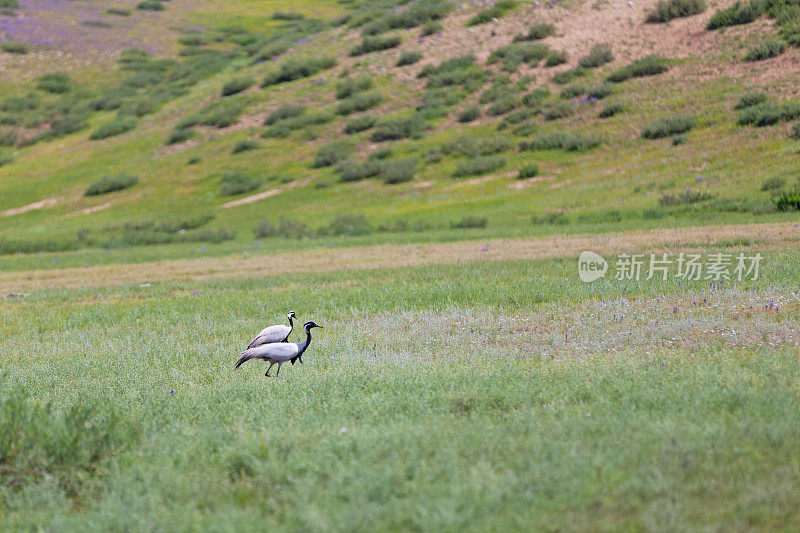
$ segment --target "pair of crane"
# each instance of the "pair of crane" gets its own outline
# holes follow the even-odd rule
[[[277,377],[279,376],[281,365],[289,360],[293,366],[296,360],[302,363],[302,355],[310,344],[311,338],[311,329],[321,326],[312,321],[306,322],[303,327],[306,334],[306,340],[302,343],[288,343],[288,338],[293,329],[293,320],[297,318],[294,311],[287,314],[289,325],[274,325],[263,329],[250,343],[245,351],[241,352],[240,357],[235,365],[235,369],[245,362],[251,359],[262,359],[271,363],[265,374],[266,377],[271,377],[269,373],[273,365],[278,364]]]

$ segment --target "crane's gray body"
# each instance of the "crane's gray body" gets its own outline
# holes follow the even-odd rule
[[[291,326],[281,325],[274,325],[263,329],[248,345],[248,349],[253,348],[272,343],[285,343],[293,328]]]
[[[278,370],[276,375],[279,375],[280,369],[283,362],[298,360],[310,343],[311,339],[310,329],[314,327],[320,327],[312,321],[305,324],[304,329],[307,336],[305,341],[301,343],[276,342],[253,347],[241,352],[240,357],[235,366],[235,370],[245,362],[251,359],[262,359],[271,363],[265,376],[269,376],[269,371],[274,364],[278,364]]]

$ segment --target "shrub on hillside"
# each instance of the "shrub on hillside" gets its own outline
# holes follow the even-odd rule
[[[347,134],[354,134],[372,128],[376,124],[377,120],[374,116],[364,115],[365,116],[360,116],[350,119],[346,124],[343,131]]]
[[[535,66],[545,58],[550,51],[549,47],[545,44],[534,42],[515,42],[494,51],[488,56],[487,64],[491,64],[502,63],[502,69],[508,72],[512,72],[516,71],[520,64],[525,63],[531,66]]]
[[[107,9],[106,12],[108,14],[120,16],[129,16],[131,15],[131,11],[127,9],[121,8],[112,7]]]
[[[778,177],[769,178],[763,182],[761,187],[761,191],[774,191],[782,189],[786,183],[785,179]]]
[[[572,115],[575,111],[574,106],[567,102],[557,102],[543,109],[543,117],[548,121],[564,118]]]
[[[341,181],[346,182],[358,181],[364,179],[379,175],[381,169],[380,162],[375,160],[369,160],[363,163],[351,159],[347,159],[337,164],[336,169],[339,174]]]
[[[642,132],[642,137],[648,139],[656,139],[684,133],[692,129],[696,124],[696,120],[694,116],[681,116],[655,119],[646,125]]]
[[[578,62],[579,67],[586,69],[596,68],[612,61],[614,58],[610,45],[604,43],[593,46],[587,55],[580,58]]]
[[[679,194],[667,193],[663,194],[659,199],[659,205],[662,207],[673,207],[683,205],[688,205],[708,200],[713,198],[713,196],[707,193],[700,191],[694,191],[688,188]]]
[[[796,122],[793,126],[791,131],[789,135],[789,138],[795,140],[800,140],[800,122]]]
[[[440,21],[430,21],[423,25],[421,30],[420,35],[424,37],[425,36],[433,35],[442,31],[444,27]]]
[[[369,234],[373,231],[373,227],[366,219],[363,214],[343,214],[335,217],[327,226],[321,227],[317,230],[317,235],[324,236],[330,235],[335,236],[357,236]]]
[[[277,122],[288,118],[297,117],[304,114],[306,110],[306,106],[295,105],[291,104],[285,104],[268,114],[264,121],[264,125],[271,125]]]
[[[132,130],[137,126],[138,122],[134,117],[126,116],[118,117],[113,121],[100,126],[90,134],[89,139],[92,140],[96,140],[103,139],[122,134]]]
[[[753,21],[763,13],[765,3],[761,0],[751,0],[746,3],[738,0],[735,4],[729,8],[717,11],[710,19],[705,28],[711,30],[738,25],[747,24]]]
[[[572,84],[565,86],[560,93],[560,97],[563,99],[568,99],[575,98],[582,95],[586,93],[588,89],[586,85],[582,83],[572,83]]]
[[[459,221],[450,221],[450,229],[457,229],[483,228],[487,227],[488,219],[484,217],[468,216],[464,216]]]
[[[533,164],[527,164],[520,168],[517,175],[517,179],[526,179],[534,177],[539,174],[539,169],[537,165]]]
[[[535,108],[539,108],[542,104],[545,98],[546,98],[550,95],[550,91],[545,87],[537,87],[532,90],[528,93],[524,95],[521,99],[522,104],[528,107]]]
[[[409,2],[401,9],[388,9],[383,15],[375,19],[371,14],[369,21],[362,28],[362,35],[377,35],[391,30],[417,27],[423,24],[427,25],[436,24],[452,10],[454,4],[448,0],[427,0],[423,2]]]
[[[576,68],[557,73],[553,75],[551,79],[554,83],[559,84],[565,84],[569,83],[578,78],[584,76],[588,73],[587,69],[580,67],[576,67]]]
[[[347,78],[339,82],[336,87],[336,91],[335,95],[337,99],[345,99],[359,92],[369,89],[373,86],[373,79],[368,75],[361,75],[353,78]]]
[[[268,74],[262,83],[263,87],[289,82],[312,76],[323,70],[329,69],[336,65],[336,61],[332,58],[326,57],[321,57],[317,58],[308,58],[288,60],[282,64],[278,71]]]
[[[786,48],[786,43],[780,40],[774,39],[769,39],[754,46],[746,53],[745,58],[748,61],[760,61],[776,57],[784,52]]]
[[[739,101],[735,104],[734,109],[739,110],[744,109],[749,107],[766,103],[768,100],[768,95],[763,92],[749,92],[741,95]]]
[[[123,173],[115,175],[107,175],[91,183],[85,192],[85,196],[96,196],[126,189],[132,187],[138,183],[138,177]]]
[[[505,165],[506,161],[504,157],[495,155],[496,156],[481,156],[464,160],[459,162],[453,175],[456,177],[479,175],[485,174],[501,168]]]
[[[29,45],[23,42],[19,41],[3,41],[0,45],[0,50],[8,53],[22,55],[27,54],[30,50]]]
[[[382,95],[377,92],[362,92],[349,97],[341,101],[336,108],[336,113],[340,115],[348,115],[357,112],[362,112],[372,108],[379,104],[383,99]]]
[[[557,131],[538,135],[532,138],[528,141],[523,141],[519,146],[520,151],[533,150],[544,150],[561,149],[569,151],[584,151],[599,146],[602,142],[601,138],[592,134],[585,134],[562,131]]]
[[[517,98],[512,95],[507,95],[498,99],[489,106],[486,111],[489,116],[496,116],[508,113],[509,112],[518,106],[519,102]]]
[[[258,142],[252,139],[245,139],[237,142],[234,146],[231,151],[232,154],[236,154],[257,149],[259,146]]]
[[[188,128],[179,128],[170,133],[167,140],[167,144],[175,144],[183,142],[194,136],[196,133],[192,128],[186,127]]]
[[[303,238],[309,235],[310,231],[308,227],[305,223],[292,220],[286,217],[282,217],[277,225],[272,224],[269,220],[263,219],[256,224],[253,230],[256,237],[261,238],[265,238],[278,237],[286,239],[291,238]]]
[[[318,168],[323,167],[332,166],[341,161],[347,158],[350,150],[350,144],[341,141],[337,141],[320,147],[314,159],[313,166]]]
[[[237,195],[252,191],[260,186],[261,181],[240,171],[232,171],[225,173],[222,177],[219,192],[220,196],[230,196]]]
[[[378,123],[371,137],[372,142],[378,142],[408,138],[419,138],[424,134],[425,128],[425,121],[419,116],[415,114],[408,117],[391,118]]]
[[[474,121],[480,117],[480,108],[474,105],[462,110],[458,113],[457,118],[458,122],[462,123],[466,123]]]
[[[165,7],[161,1],[157,0],[145,0],[138,3],[136,7],[140,10],[159,11],[165,10]]]
[[[567,62],[569,57],[566,51],[550,50],[545,58],[545,67],[552,67],[563,64]]]
[[[187,128],[192,126],[201,125],[222,128],[230,126],[237,123],[241,114],[244,110],[244,106],[242,102],[232,99],[221,99],[210,104],[196,113],[186,117],[178,123],[178,128]]]
[[[442,145],[441,152],[447,155],[463,155],[475,158],[481,156],[485,156],[492,155],[507,151],[512,146],[506,138],[497,136],[480,138],[467,136],[461,136]]]
[[[738,123],[742,125],[750,125],[760,127],[772,125],[782,121],[789,121],[794,119],[800,117],[800,104],[788,102],[781,105],[766,103],[754,105],[740,110],[738,117]]]
[[[228,96],[242,92],[249,88],[255,82],[250,76],[243,76],[231,80],[224,84],[221,91],[221,96]]]
[[[49,73],[39,76],[37,79],[37,88],[46,92],[57,94],[61,94],[69,92],[72,90],[72,82],[68,75],[64,73]]]
[[[800,210],[800,193],[795,192],[793,193],[783,193],[775,202],[777,210],[782,211],[791,211]]]
[[[413,156],[408,158],[396,159],[383,162],[380,169],[380,175],[385,184],[396,184],[406,182],[412,180],[416,172],[419,160]]]
[[[650,55],[637,60],[632,63],[613,72],[607,77],[607,81],[614,82],[621,82],[633,78],[650,76],[662,73],[669,69],[667,60],[661,56],[655,55]]]
[[[649,23],[665,23],[677,18],[687,17],[701,13],[705,11],[707,7],[704,0],[659,0],[654,9],[648,13],[645,20]]]
[[[399,57],[396,65],[399,67],[409,65],[416,63],[421,60],[423,56],[422,52],[418,51],[403,51]]]
[[[374,36],[364,36],[361,43],[353,47],[349,53],[352,56],[357,56],[367,54],[372,52],[381,51],[397,47],[403,41],[399,35],[384,36],[380,35]]]
[[[527,34],[519,34],[512,39],[517,42],[521,41],[540,40],[554,34],[556,29],[554,25],[549,23],[537,23],[530,26]]]
[[[482,24],[490,22],[494,19],[498,19],[511,10],[516,8],[518,6],[517,2],[510,0],[499,0],[495,5],[479,12],[470,18],[466,24],[468,27]]]
[[[608,118],[613,116],[623,111],[625,107],[621,104],[609,104],[601,110],[597,117],[602,118]]]

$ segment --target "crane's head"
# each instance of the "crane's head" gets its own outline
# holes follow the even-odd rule
[[[295,319],[297,318],[295,313],[296,312],[292,311],[287,314],[287,317],[290,321],[291,319]]]
[[[322,326],[317,324],[313,321],[310,321],[306,323],[305,322],[304,327],[305,331],[308,332],[313,328],[317,327],[318,328],[322,328]]]

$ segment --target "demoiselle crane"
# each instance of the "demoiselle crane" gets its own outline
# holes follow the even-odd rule
[[[293,361],[300,358],[309,345],[311,340],[311,329],[321,326],[312,321],[310,321],[304,324],[304,330],[306,333],[306,340],[302,343],[294,343],[282,342],[265,344],[248,349],[242,352],[235,366],[235,370],[246,361],[253,359],[262,359],[271,363],[265,374],[266,377],[270,377],[269,372],[274,364],[278,364],[278,369],[275,376],[279,376],[281,366],[284,362]]]

